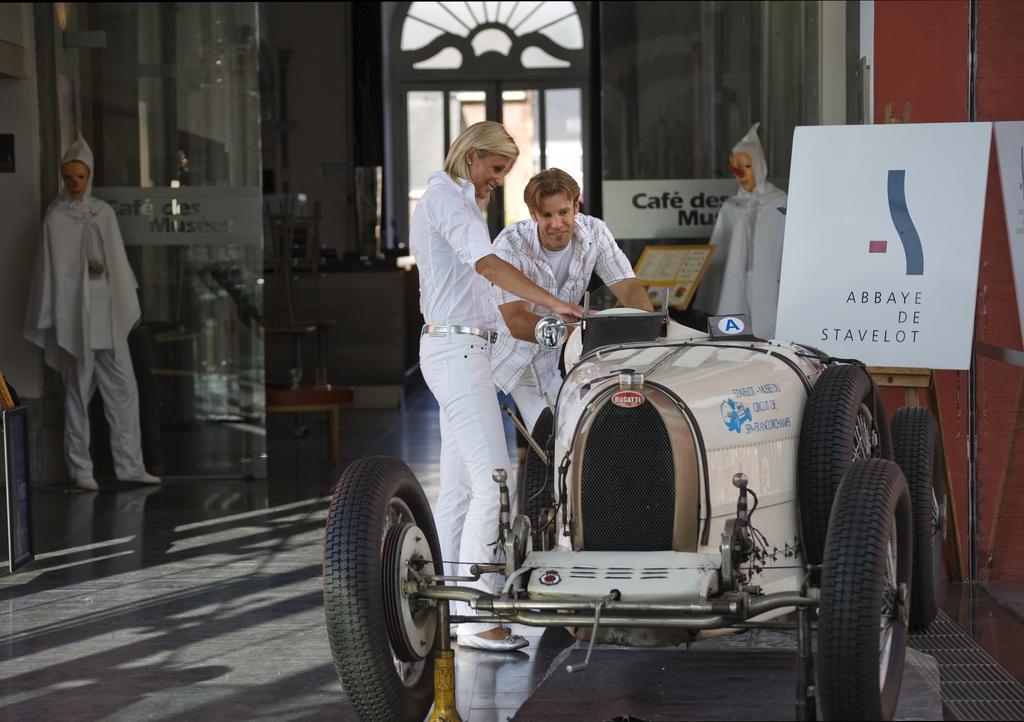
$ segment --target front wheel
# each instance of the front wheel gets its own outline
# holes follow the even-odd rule
[[[855,462],[841,483],[831,510],[822,569],[817,648],[816,688],[825,720],[890,720],[894,713],[901,683],[906,649],[911,584],[912,524],[910,492],[900,468],[889,460],[871,459]]]
[[[323,570],[324,600],[327,630],[336,671],[346,694],[362,720],[388,722],[423,720],[433,701],[433,646],[436,627],[436,608],[404,593],[404,584],[412,579],[415,570],[441,575],[440,551],[430,506],[414,474],[403,461],[389,457],[367,457],[349,465],[335,486],[325,528]]]

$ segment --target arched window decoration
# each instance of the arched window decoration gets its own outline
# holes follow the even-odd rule
[[[485,66],[493,72],[531,70],[554,70],[571,68],[583,59],[585,33],[575,2],[411,2],[401,27],[400,52],[403,60],[414,70],[456,70],[470,65]]]
[[[391,134],[389,147],[394,160],[387,181],[388,222],[398,243],[408,237],[409,219],[432,171],[442,165],[449,143],[470,124],[486,119],[504,123],[521,150],[520,158],[486,214],[492,237],[506,224],[529,215],[521,194],[532,174],[554,165],[573,175],[583,188],[595,187],[589,174],[590,61],[593,2],[459,2],[411,2],[386,4]]]

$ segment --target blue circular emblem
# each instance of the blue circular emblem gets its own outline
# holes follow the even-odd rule
[[[735,317],[724,317],[718,321],[717,327],[721,333],[731,335],[738,335],[743,333],[746,328],[742,319]]]

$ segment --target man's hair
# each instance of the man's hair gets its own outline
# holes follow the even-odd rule
[[[524,200],[531,214],[539,214],[540,204],[544,198],[555,195],[566,195],[573,204],[579,203],[580,187],[569,174],[559,168],[549,168],[538,173],[531,178],[524,191]]]
[[[491,154],[498,154],[509,158],[514,165],[519,153],[519,149],[514,140],[502,124],[491,121],[482,121],[469,126],[451,145],[444,163],[443,170],[454,180],[470,178],[467,156],[469,150],[476,149],[478,157],[483,158]]]

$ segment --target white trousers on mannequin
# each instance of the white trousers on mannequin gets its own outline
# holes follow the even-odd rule
[[[119,479],[139,478],[145,471],[142,455],[137,385],[130,359],[125,352],[123,360],[116,359],[114,349],[89,351],[93,356],[89,377],[84,376],[85,365],[70,360],[66,363],[63,375],[65,390],[65,412],[64,447],[70,476],[74,479],[93,476],[93,466],[90,454],[90,432],[88,404],[98,387],[102,395],[105,415],[110,428],[110,441],[115,473]]]
[[[536,375],[532,368],[528,368],[522,375],[519,381],[510,394],[514,401],[526,428],[532,433],[537,420],[544,409],[548,407],[548,401],[544,397],[545,393],[554,407],[562,380],[557,374],[550,376],[543,385],[538,385]]]
[[[440,491],[435,515],[442,555],[446,561],[462,563],[446,567],[449,574],[469,575],[469,564],[494,561],[495,556],[500,506],[499,486],[492,479],[492,471],[498,467],[509,471],[508,483],[510,494],[514,495],[515,477],[511,472],[504,430],[491,370],[489,344],[477,336],[462,334],[444,336],[422,336],[420,340],[420,367],[426,382],[439,403],[441,436]],[[487,574],[471,586],[493,593],[497,590],[498,575]],[[494,627],[494,623],[460,624],[459,633],[465,635],[476,634]],[[452,613],[459,615],[475,614],[468,604],[459,602],[453,606]]]

